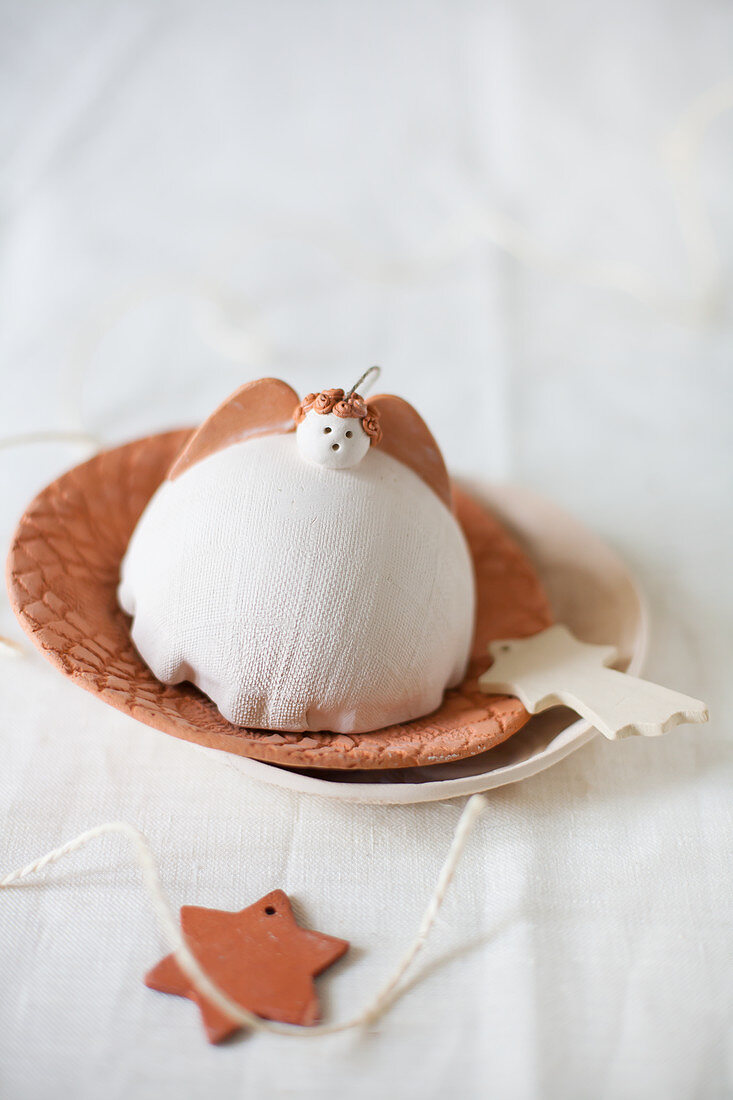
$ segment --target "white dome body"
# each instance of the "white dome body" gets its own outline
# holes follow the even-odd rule
[[[469,552],[458,522],[434,491],[406,465],[373,446],[353,469],[333,469],[303,461],[293,432],[251,439],[211,454],[159,488],[141,517],[123,561],[118,595],[121,606],[133,616],[132,639],[156,677],[167,684],[191,680],[213,700],[223,715],[235,725],[286,731],[364,732],[424,715],[439,707],[445,689],[462,681],[468,659],[474,624],[474,576]]]

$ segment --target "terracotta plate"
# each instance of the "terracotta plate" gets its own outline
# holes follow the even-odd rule
[[[155,728],[200,745],[282,765],[334,769],[375,769],[432,765],[477,755],[506,740],[528,722],[528,714],[515,698],[483,695],[476,689],[476,678],[487,668],[486,647],[491,638],[529,635],[550,624],[549,603],[528,558],[487,509],[459,489],[455,493],[457,514],[467,536],[476,571],[478,592],[477,626],[469,675],[459,690],[448,692],[441,708],[424,719],[361,735],[280,733],[236,727],[227,722],[209,699],[190,684],[166,686],[157,681],[135,650],[129,634],[129,619],[118,607],[115,594],[121,557],[141,512],[191,433],[184,430],[148,437],[98,455],[68,472],[40,493],[21,520],[8,557],[8,586],[11,602],[23,627],[47,658],[67,676],[108,703]]]

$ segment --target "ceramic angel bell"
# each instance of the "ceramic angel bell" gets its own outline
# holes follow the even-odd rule
[[[474,576],[468,548],[452,509],[448,472],[433,437],[413,406],[397,397],[383,394],[366,403],[356,392],[330,389],[302,400],[282,380],[262,379],[243,386],[195,431],[138,522],[123,561],[117,598],[133,619],[132,638],[157,679],[170,684],[191,681],[207,694],[227,719],[237,725],[284,731],[365,732],[425,715],[439,706],[445,690],[463,680],[474,626]]]

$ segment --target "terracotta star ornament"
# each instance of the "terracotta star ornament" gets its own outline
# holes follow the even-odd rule
[[[181,926],[191,951],[212,981],[233,1000],[247,1010],[263,1018],[291,1024],[312,1025],[319,1022],[319,1005],[313,979],[348,951],[348,941],[303,928],[296,922],[288,896],[281,890],[275,890],[243,910],[235,912],[189,906],[181,907]],[[241,1025],[225,1015],[200,995],[172,955],[168,955],[145,976],[145,985],[155,990],[189,998],[198,1004],[210,1043],[218,1043],[239,1030]]]

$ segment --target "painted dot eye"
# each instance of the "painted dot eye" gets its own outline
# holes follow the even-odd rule
[[[347,430],[345,434],[347,438],[352,438],[353,434],[354,433],[350,430]]]
[[[328,426],[323,429],[323,434],[329,434],[332,432],[332,428]]]

